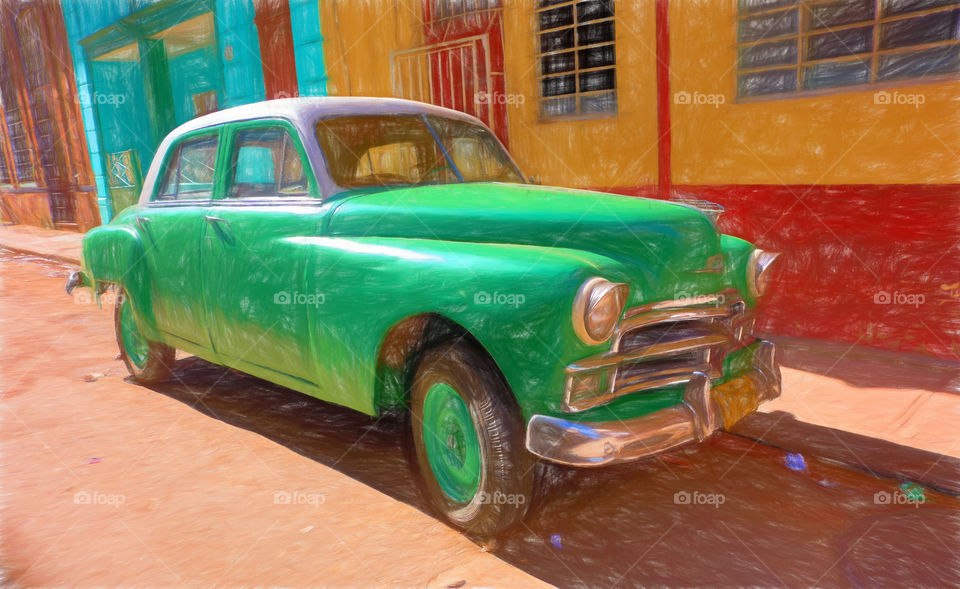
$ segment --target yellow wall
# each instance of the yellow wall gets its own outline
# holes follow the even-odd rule
[[[922,93],[925,103],[920,106],[874,104],[875,88],[853,91],[842,89],[821,96],[736,102],[736,0],[670,0],[671,91],[722,95],[721,106],[672,104],[672,175],[674,184],[949,183],[960,181],[960,81],[902,85],[886,89],[903,93]],[[618,113],[615,117],[549,122],[539,122],[536,18],[533,0],[504,0],[503,29],[510,150],[524,171],[548,184],[579,187],[642,186],[657,182],[656,54],[654,0],[616,0],[616,41]],[[422,0],[321,0],[330,95],[393,96],[390,52],[423,45]],[[349,87],[344,65],[349,69]]]
[[[321,5],[321,18],[324,41],[324,54],[328,77],[328,94],[332,96],[393,96],[390,55],[392,51],[418,46],[423,43],[420,0],[322,0]]]
[[[657,175],[657,135],[655,65],[656,61],[654,9],[653,0],[619,0],[616,4],[616,79],[619,114],[613,117],[573,121],[539,122],[536,50],[538,45],[533,0],[507,0],[504,4],[504,40],[506,93],[523,96],[524,104],[508,106],[510,150],[525,173],[541,176],[544,184],[578,187],[632,186],[655,183]]]
[[[725,101],[721,106],[672,104],[672,176],[675,184],[799,184],[954,183],[960,181],[960,81],[919,84],[911,83],[885,88],[888,92],[921,93],[925,103],[918,108],[908,105],[879,105],[874,103],[876,88],[854,91],[839,89],[832,94],[744,103],[736,103],[736,0],[672,0],[670,17],[671,55],[671,93],[680,91],[723,94]]]

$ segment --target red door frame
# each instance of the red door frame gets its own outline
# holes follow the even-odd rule
[[[656,61],[657,116],[658,136],[658,194],[660,198],[669,198],[672,184],[671,171],[671,143],[670,80],[669,0],[655,0]]]
[[[294,97],[299,95],[291,20],[288,0],[254,0],[255,14],[254,20],[258,33],[266,99]]]
[[[442,19],[434,14],[432,0],[423,0],[423,7],[425,42],[429,45],[460,40],[479,35],[487,34],[488,42],[491,88],[487,89],[487,105],[491,108],[490,117],[490,126],[504,145],[509,147],[505,93],[504,56],[502,25],[502,7],[473,12]],[[431,59],[431,74],[436,82],[443,77],[449,70],[448,60],[438,55],[438,59]],[[477,42],[475,51],[479,52],[478,63],[484,64],[483,46]],[[456,85],[454,94],[460,94],[464,88]],[[487,72],[480,72],[482,78]]]

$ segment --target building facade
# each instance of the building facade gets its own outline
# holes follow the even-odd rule
[[[101,219],[106,221],[137,200],[144,175],[162,138],[177,125],[209,112],[265,99],[326,94],[318,2],[295,0],[63,0],[63,11],[75,69],[84,127],[88,141]]]
[[[576,0],[387,0],[321,3],[330,94],[400,96],[441,104],[480,116],[503,138],[523,170],[544,183],[666,198],[683,193],[717,202],[727,209],[722,229],[784,254],[775,271],[776,289],[761,313],[760,330],[775,334],[826,339],[960,359],[960,107],[960,2],[952,0],[823,0]]]
[[[7,221],[53,228],[85,230],[100,223],[87,148],[80,119],[74,74],[59,4],[19,0],[6,0],[0,4],[0,91],[0,210]]]

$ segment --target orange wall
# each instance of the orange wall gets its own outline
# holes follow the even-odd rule
[[[620,1],[616,3],[616,46],[618,115],[610,117],[583,120],[539,122],[537,40],[534,1],[515,0],[504,2],[504,40],[506,92],[523,98],[523,104],[509,104],[508,119],[512,154],[526,173],[541,176],[544,184],[578,187],[628,186],[654,183],[657,176],[657,134],[655,68],[656,61],[654,6],[653,0]]]
[[[321,19],[324,42],[325,65],[328,77],[327,87],[329,96],[379,96],[390,97],[394,95],[391,74],[391,52],[422,45],[423,29],[421,18],[421,0],[328,0],[321,3]]]
[[[722,96],[722,105],[671,104],[673,184],[882,184],[905,183],[939,184],[960,182],[960,102],[960,81],[891,86],[886,91],[923,94],[923,106],[874,104],[875,88],[854,91],[843,89],[825,95],[737,102],[736,95],[736,0],[670,0],[671,94],[682,91]],[[549,184],[578,187],[629,187],[655,184],[657,176],[656,49],[653,0],[617,0],[616,40],[618,113],[615,117],[547,122],[539,121],[536,19],[533,0],[504,0],[503,26],[508,122],[511,151],[523,170]],[[330,95],[392,96],[391,52],[423,45],[422,0],[332,0],[321,3]]]
[[[671,94],[681,91],[723,95],[724,103],[718,107],[708,105],[672,104],[672,171],[674,184],[873,184],[916,183],[931,184],[960,182],[960,101],[960,81],[919,84],[912,83],[883,87],[885,91],[922,94],[924,102],[921,106],[874,104],[876,88],[854,91],[842,89],[826,95],[738,103],[736,99],[736,0],[672,0],[670,16],[671,70]]]

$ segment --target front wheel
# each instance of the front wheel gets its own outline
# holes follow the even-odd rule
[[[411,392],[411,427],[417,465],[427,497],[433,506],[453,525],[469,533],[484,537],[491,536],[518,522],[524,515],[532,498],[533,478],[532,459],[523,446],[523,427],[521,415],[505,382],[493,362],[474,346],[462,342],[456,345],[443,345],[426,352],[418,365]]]
[[[134,380],[147,384],[160,382],[168,378],[175,360],[175,349],[162,343],[146,340],[136,323],[130,298],[124,289],[118,287],[114,316],[116,336],[121,357]]]

